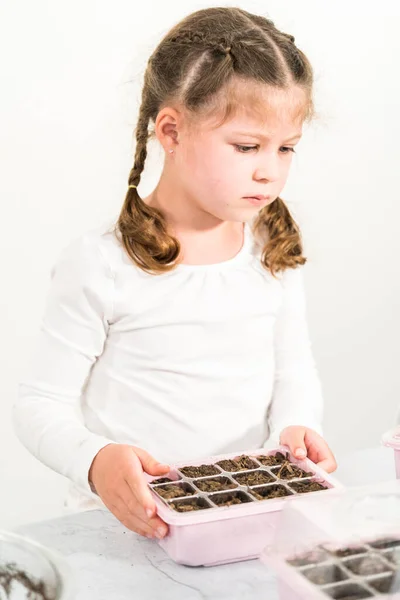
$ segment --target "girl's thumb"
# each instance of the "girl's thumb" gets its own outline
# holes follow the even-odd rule
[[[305,458],[307,455],[307,449],[304,441],[305,435],[305,428],[293,426],[294,427],[288,427],[281,432],[280,439],[280,443],[288,446],[291,452],[296,458],[301,459]]]
[[[141,462],[143,470],[150,475],[156,476],[166,474],[170,471],[170,466],[160,463],[148,453],[144,449],[135,448],[135,452],[139,458]]]

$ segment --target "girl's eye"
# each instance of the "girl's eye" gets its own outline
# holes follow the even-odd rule
[[[259,147],[257,146],[247,146],[235,144],[235,147],[238,152],[243,153],[248,153],[253,150],[255,150]]]
[[[281,147],[280,151],[284,154],[287,154],[291,152],[295,153],[295,149],[292,147]]]
[[[234,145],[237,151],[241,153],[249,153],[254,150],[256,150],[260,147],[258,145],[254,146],[249,146],[234,144],[236,145]],[[292,147],[285,147],[285,146],[280,148],[280,152],[283,154],[295,153],[295,149]]]

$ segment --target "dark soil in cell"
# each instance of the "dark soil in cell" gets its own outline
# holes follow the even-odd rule
[[[316,549],[299,556],[295,556],[285,562],[293,566],[298,567],[320,563],[331,559],[331,554],[327,551],[323,549]]]
[[[219,466],[224,470],[230,472],[235,472],[245,470],[253,469],[257,469],[258,465],[250,457],[243,455],[233,459],[229,459],[220,461],[216,463]]]
[[[393,549],[386,551],[382,552],[382,556],[387,560],[398,568],[400,569],[400,548],[393,548]]]
[[[392,588],[394,581],[394,575],[387,576],[368,580],[368,585],[378,592],[381,593],[387,594],[393,591],[394,592],[399,591]]]
[[[247,503],[252,501],[241,491],[234,492],[225,493],[221,494],[210,495],[210,499],[218,506],[222,507],[223,506],[229,506]]]
[[[151,482],[152,485],[159,484],[169,483],[173,481],[173,480],[167,477],[161,477],[163,478],[159,478],[152,481]]]
[[[184,483],[178,484],[169,484],[161,486],[154,488],[154,491],[163,498],[167,500],[187,496],[191,496],[195,494],[195,490],[189,485]]]
[[[292,489],[297,493],[301,494],[302,493],[306,493],[318,491],[327,490],[328,487],[318,482],[314,481],[307,481],[303,482],[294,482],[290,484],[291,489]]]
[[[234,476],[234,479],[241,485],[245,485],[249,486],[260,485],[270,483],[277,480],[267,472],[262,470],[258,470],[252,472],[239,474]]]
[[[329,597],[338,600],[362,600],[365,598],[369,598],[374,596],[362,587],[356,584],[343,584],[336,587],[328,588],[324,588],[324,593]]]
[[[195,511],[202,510],[210,508],[210,505],[202,498],[193,498],[185,500],[177,500],[168,504],[174,510],[178,512],[183,513]]]
[[[289,491],[282,485],[270,485],[262,488],[254,488],[248,491],[250,494],[254,496],[259,500],[264,500],[282,497],[289,496],[291,495]]]
[[[199,489],[204,492],[216,492],[231,489],[238,488],[237,484],[236,484],[226,477],[216,477],[214,478],[195,480],[193,482],[197,487]]]
[[[347,560],[343,563],[346,567],[349,570],[357,575],[365,576],[372,575],[376,575],[382,573],[387,572],[391,570],[389,566],[380,559],[378,555],[372,555],[367,555],[359,558],[355,558]]]
[[[305,471],[296,465],[286,460],[279,468],[272,469],[274,474],[278,479],[288,480],[296,478],[302,478],[309,477],[314,475],[314,473]]]
[[[367,550],[367,548],[363,546],[358,546],[360,547],[347,547],[335,549],[327,549],[330,553],[331,554],[339,558],[343,558],[351,556],[365,553]]]
[[[342,581],[348,579],[348,574],[338,566],[332,563],[328,565],[322,565],[314,567],[309,568],[302,571],[302,575],[308,579],[308,580],[317,585],[323,585],[341,582]]]
[[[289,453],[284,454],[280,452],[278,452],[274,455],[262,455],[255,457],[262,465],[267,466],[275,466],[283,463],[284,462],[289,460]]]
[[[202,465],[198,466],[186,466],[178,469],[182,474],[189,478],[196,478],[206,476],[218,475],[221,472],[213,465]]]
[[[369,543],[370,546],[377,549],[382,549],[382,550],[396,547],[400,547],[400,539],[394,538],[385,538],[383,539],[378,540]]]
[[[369,592],[358,587],[357,589],[360,590],[353,593],[349,595],[346,591],[344,595],[340,594],[340,592],[336,591],[332,597],[331,595],[332,598],[340,600],[364,600],[362,599],[373,597]]]

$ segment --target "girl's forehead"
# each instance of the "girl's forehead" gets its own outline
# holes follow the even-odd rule
[[[204,130],[210,132],[219,130],[223,133],[245,133],[256,132],[268,137],[276,135],[290,138],[300,134],[309,109],[309,100],[305,91],[296,85],[285,89],[268,87],[264,85],[250,87],[246,90],[236,90],[230,95],[225,96],[229,106],[223,109],[228,108],[228,118],[220,117],[224,110],[219,110],[217,114],[212,115],[203,122]]]
[[[280,137],[290,138],[301,135],[304,118],[293,118],[289,111],[276,111],[268,110],[261,116],[250,112],[243,114],[236,114],[219,128],[222,133],[250,135],[258,136],[267,138]]]

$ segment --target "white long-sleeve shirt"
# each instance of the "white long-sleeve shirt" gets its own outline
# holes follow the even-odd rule
[[[250,226],[246,224],[244,246],[233,259],[210,265],[180,265],[173,271],[159,275],[146,274],[130,260],[116,236],[106,227],[88,232],[70,244],[62,253],[55,265],[37,346],[22,383],[14,409],[14,426],[20,441],[42,462],[72,481],[66,505],[75,508],[97,506],[101,501],[89,489],[88,472],[97,451],[111,442],[132,444],[143,448],[163,463],[206,457],[210,455],[260,448],[268,441],[278,443],[280,431],[288,425],[305,425],[321,433],[322,405],[321,387],[312,354],[307,324],[302,269],[290,269],[275,278],[261,266],[258,246],[254,242]]]

